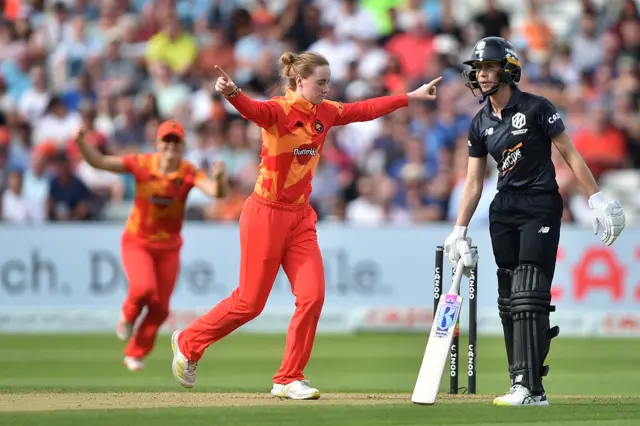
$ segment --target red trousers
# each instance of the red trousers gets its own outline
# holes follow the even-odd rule
[[[291,284],[292,291],[295,296],[295,312],[291,320],[287,335],[283,361],[273,380],[276,384],[287,384],[293,381],[304,379],[303,371],[310,358],[325,295],[324,269],[316,231],[317,214],[309,204],[299,206],[267,201],[254,194],[245,202],[240,219],[240,244],[241,248],[239,285],[232,293],[209,312],[198,319],[180,334],[178,343],[181,351],[189,360],[198,361],[207,347],[258,316],[262,312],[273,286],[278,270],[282,266]]]
[[[122,260],[129,287],[128,293],[123,305],[122,309],[125,320],[130,323],[135,323],[145,306],[147,307],[146,315],[131,338],[125,350],[125,355],[138,358],[142,358],[148,355],[153,348],[159,329],[169,315],[169,302],[175,286],[179,271],[180,263],[180,249],[160,249],[146,248],[142,244],[123,239],[121,247]]]

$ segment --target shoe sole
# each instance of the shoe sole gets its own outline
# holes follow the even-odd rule
[[[536,406],[540,407],[541,406],[547,406],[549,405],[548,401],[544,401],[527,404],[521,404],[515,405],[508,403],[510,402],[499,400],[494,400],[493,403],[494,406],[505,407],[519,407]]]
[[[176,366],[178,362],[178,352],[177,337],[180,331],[176,330],[172,335],[171,340],[171,345],[173,353],[172,370],[175,379],[179,382],[182,387],[189,389],[195,385],[189,385],[184,383],[182,379],[178,375]]]
[[[281,399],[302,400],[319,400],[321,395],[319,391],[317,391],[308,396],[302,397],[300,397],[289,394],[286,392],[282,392],[274,394],[272,394],[273,396]]]

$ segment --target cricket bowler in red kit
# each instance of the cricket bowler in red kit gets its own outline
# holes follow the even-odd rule
[[[93,167],[117,173],[130,173],[136,178],[134,204],[121,239],[121,251],[124,270],[129,284],[128,293],[122,307],[122,315],[116,331],[119,338],[128,342],[125,351],[124,365],[134,372],[144,367],[143,359],[152,351],[159,329],[169,314],[169,304],[177,279],[180,267],[180,252],[183,242],[181,235],[187,196],[195,185],[204,193],[213,197],[221,197],[224,189],[222,164],[217,162],[213,167],[214,180],[210,180],[205,173],[183,158],[185,131],[179,121],[167,120],[159,126],[156,142],[157,152],[152,154],[131,154],[120,157],[104,155],[87,144],[84,138],[85,129],[79,129],[74,138],[85,160]],[[134,325],[146,306],[148,312],[134,331]]]
[[[172,366],[174,375],[182,386],[189,388],[195,385],[197,364],[207,347],[258,316],[265,306],[280,266],[282,266],[291,284],[296,306],[288,331],[282,364],[273,378],[272,396],[294,399],[318,399],[321,393],[304,380],[303,370],[309,361],[325,296],[324,268],[316,231],[317,215],[309,203],[312,180],[319,161],[326,135],[331,127],[376,119],[408,105],[409,99],[434,100],[437,79],[408,94],[381,97],[357,103],[341,103],[325,100],[330,78],[329,64],[325,58],[315,53],[305,52],[300,54],[286,53],[282,56],[283,73],[290,83],[285,95],[264,102],[252,100],[240,91],[220,67],[216,87],[242,115],[262,128],[262,148],[259,175],[252,194],[246,201],[239,220],[241,253],[239,285],[229,296],[183,331],[176,331],[171,338],[174,355]]]

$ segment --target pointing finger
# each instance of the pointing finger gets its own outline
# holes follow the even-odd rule
[[[229,81],[231,80],[227,73],[221,68],[219,66],[215,65],[215,67],[214,67],[221,77],[227,81]]]
[[[440,76],[439,77],[435,79],[428,83],[428,86],[431,87],[432,87],[439,83],[443,78],[444,77]]]

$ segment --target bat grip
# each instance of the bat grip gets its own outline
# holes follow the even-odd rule
[[[453,283],[451,288],[449,292],[450,293],[458,295],[459,291],[460,285],[464,271],[464,262],[462,258],[461,257],[458,262],[455,272]]]

